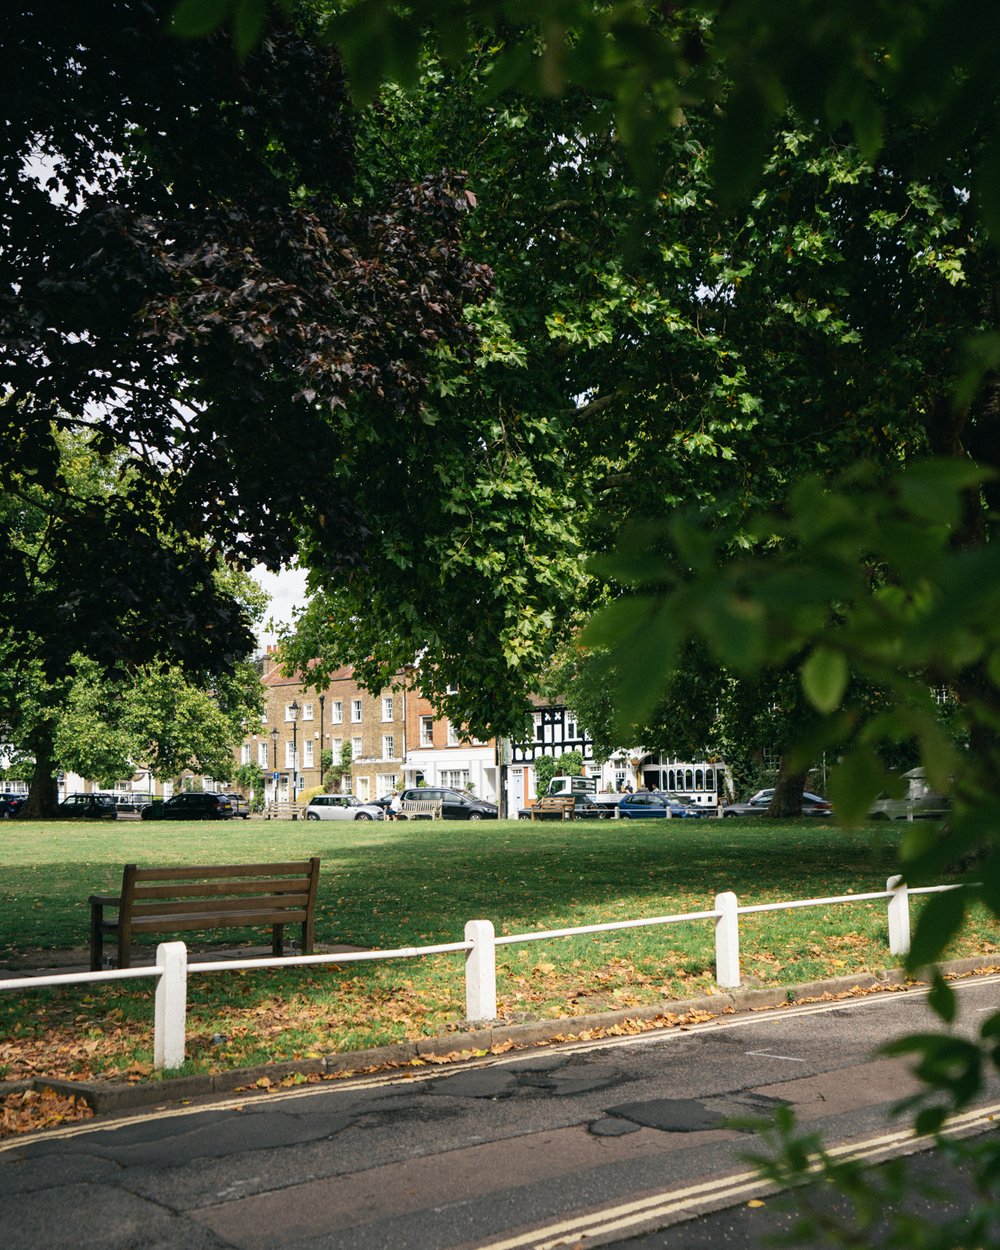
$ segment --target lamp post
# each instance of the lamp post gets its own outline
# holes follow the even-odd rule
[[[293,701],[288,710],[291,718],[293,731],[292,774],[292,799],[293,805],[296,801],[297,793],[297,719],[299,708],[297,701]]]
[[[319,784],[323,785],[323,754],[325,742],[324,724],[325,694],[320,694],[319,698],[320,714],[320,734],[319,757]]]
[[[278,730],[276,726],[271,732],[272,746],[273,798],[274,803],[278,801],[278,748],[277,744],[278,740]]]

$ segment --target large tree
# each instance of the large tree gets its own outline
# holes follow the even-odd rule
[[[366,535],[379,528],[379,498],[345,486],[345,467],[380,429],[390,465],[422,416],[422,399],[435,354],[446,349],[461,359],[471,335],[462,310],[480,299],[489,276],[460,253],[459,226],[471,205],[459,176],[427,170],[372,202],[354,180],[352,118],[338,56],[308,36],[307,23],[281,23],[241,62],[224,36],[187,46],[168,34],[166,0],[115,0],[95,5],[9,5],[0,32],[0,64],[7,100],[0,147],[0,449],[11,494],[0,514],[0,577],[6,653],[57,701],[79,652],[110,676],[151,663],[177,663],[199,681],[229,671],[254,645],[242,609],[212,581],[220,560],[276,567],[295,553],[304,534],[327,576],[341,576],[358,561]],[[108,466],[124,466],[113,490],[76,491],[66,484],[65,439],[76,431]],[[53,802],[51,743],[38,738],[29,745],[38,766],[32,800],[42,811]],[[7,702],[7,721],[16,728],[26,711],[14,696]]]

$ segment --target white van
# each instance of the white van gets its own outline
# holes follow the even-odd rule
[[[942,819],[952,807],[950,797],[934,792],[926,779],[924,769],[917,767],[901,775],[907,782],[907,792],[902,798],[894,799],[883,792],[869,810],[868,817],[874,820],[887,820]]]

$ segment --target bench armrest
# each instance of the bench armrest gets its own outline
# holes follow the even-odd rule
[[[120,906],[121,902],[120,896],[90,895],[88,901],[91,906],[97,905]]]

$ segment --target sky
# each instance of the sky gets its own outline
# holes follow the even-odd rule
[[[261,565],[251,571],[254,578],[271,597],[271,603],[258,634],[258,641],[262,651],[276,640],[276,632],[267,628],[269,621],[291,623],[294,608],[305,606],[305,588],[306,576],[303,570],[295,569],[284,569],[278,574],[270,573]]]

